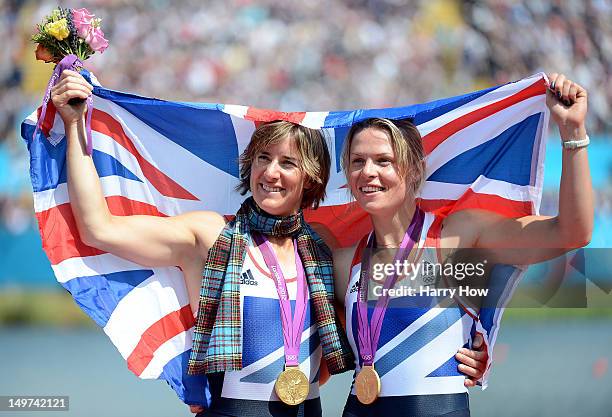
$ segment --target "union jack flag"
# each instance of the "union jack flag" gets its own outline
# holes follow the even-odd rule
[[[523,80],[451,98],[406,107],[333,112],[280,112],[235,105],[173,102],[138,96],[103,88],[85,71],[94,84],[93,135],[93,158],[109,208],[114,215],[144,214],[158,216],[171,216],[194,210],[212,210],[226,214],[234,214],[243,198],[234,191],[239,175],[237,161],[258,123],[282,119],[324,130],[332,158],[332,172],[324,204],[317,210],[306,213],[307,220],[327,230],[332,245],[351,246],[371,228],[367,215],[352,203],[340,165],[342,144],[352,123],[371,117],[412,118],[422,135],[426,154],[426,179],[419,200],[422,207],[442,217],[454,211],[469,208],[482,208],[513,217],[538,213],[542,189],[545,140],[549,115],[545,103],[547,81],[543,73]],[[78,234],[67,191],[65,158],[66,146],[63,123],[50,103],[41,131],[33,138],[40,109],[22,122],[22,135],[29,148],[35,211],[44,248],[58,281],[70,292],[79,306],[102,328],[127,362],[128,368],[139,377],[166,380],[185,403],[208,405],[210,400],[205,376],[187,376],[187,362],[191,349],[193,318],[182,276],[178,267],[147,268],[84,244]],[[491,348],[495,341],[503,308],[480,312],[480,330]],[[502,308],[519,281],[521,272],[511,267],[505,277],[508,281],[494,294]]]

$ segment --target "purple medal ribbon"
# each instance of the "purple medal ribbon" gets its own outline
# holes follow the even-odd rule
[[[370,277],[369,271],[370,263],[369,257],[365,257],[362,261],[362,265],[358,290],[357,308],[358,318],[358,339],[360,355],[364,365],[369,366],[373,364],[375,355],[377,348],[383,321],[389,301],[388,290],[393,287],[397,281],[397,274],[395,273],[391,276],[386,278],[383,288],[383,295],[379,297],[375,306],[370,325],[368,322],[368,312],[367,301],[368,285]],[[394,257],[393,264],[395,265],[397,261],[402,261],[408,256],[420,234],[423,225],[424,217],[423,211],[416,207],[412,220]],[[371,234],[367,247],[372,248],[375,237],[374,233]]]
[[[297,250],[297,242],[294,240],[294,247],[297,277],[297,292],[294,317],[292,318],[291,306],[284,276],[276,256],[270,243],[265,236],[258,233],[253,233],[252,236],[263,256],[265,262],[274,280],[279,297],[284,344],[285,362],[287,366],[299,366],[299,353],[301,340],[302,330],[304,323],[307,304],[307,299],[306,282],[302,263]]]
[[[52,87],[56,85],[58,82],[62,72],[66,69],[76,70],[80,67],[84,67],[82,62],[75,54],[70,54],[63,58],[55,67],[46,89],[42,104],[41,114],[37,122],[33,137],[34,140],[41,127],[46,115],[47,107],[50,97]],[[87,108],[86,125],[87,147],[88,156],[92,154],[92,138],[91,121],[93,105],[93,99],[91,95],[86,100]]]

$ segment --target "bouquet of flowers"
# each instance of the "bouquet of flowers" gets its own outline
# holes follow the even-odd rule
[[[50,79],[44,96],[40,114],[33,136],[35,140],[46,115],[48,104],[50,100],[52,87],[59,81],[62,72],[66,69],[81,71],[83,67],[83,62],[96,52],[102,53],[108,46],[108,41],[104,38],[104,34],[100,27],[101,19],[97,18],[85,8],[71,9],[58,7],[49,15],[44,17],[42,22],[36,26],[38,31],[32,36],[32,40],[37,43],[36,58],[48,62],[52,62],[56,64]],[[87,108],[86,124],[87,150],[88,154],[92,154],[92,143],[91,122],[93,106],[93,99],[91,95],[86,99],[73,98],[69,101],[70,105],[86,102]]]
[[[108,41],[104,38],[104,34],[101,28],[101,19],[90,13],[86,8],[72,9],[58,7],[49,15],[44,17],[41,23],[37,25],[38,32],[32,36],[32,40],[37,43],[36,58],[47,62],[59,63],[65,57],[72,54],[77,56],[82,62],[98,51],[102,53],[108,46]]]

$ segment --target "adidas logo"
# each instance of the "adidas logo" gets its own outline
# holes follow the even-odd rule
[[[351,288],[349,292],[350,294],[355,293],[358,291],[359,283],[359,279],[358,279]]]
[[[240,284],[247,285],[256,286],[259,284],[258,283],[254,277],[250,269],[246,271],[241,275]]]

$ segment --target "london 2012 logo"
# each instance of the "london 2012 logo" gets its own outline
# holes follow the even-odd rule
[[[423,262],[422,260],[423,265],[422,272],[422,277],[423,285],[432,285],[436,283],[436,276],[434,268],[432,263],[429,262],[424,260]]]

